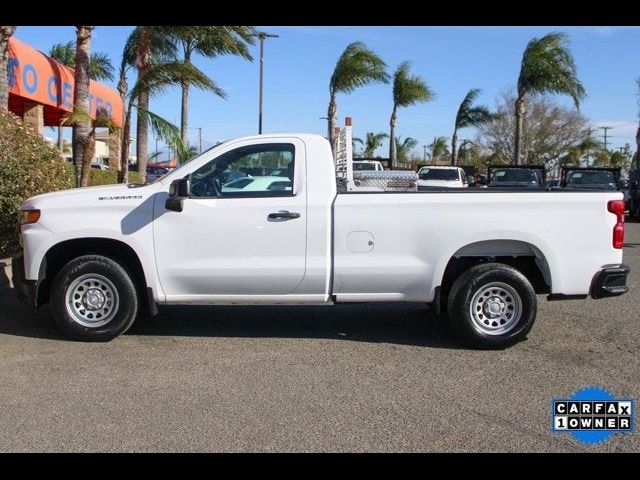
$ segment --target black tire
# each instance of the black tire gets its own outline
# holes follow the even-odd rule
[[[56,276],[52,284],[50,299],[50,308],[53,319],[59,328],[67,335],[75,340],[98,342],[109,341],[127,331],[136,319],[140,303],[140,296],[130,274],[119,264],[110,258],[98,255],[86,255],[74,259],[67,263]],[[80,295],[71,295],[77,288],[81,288],[98,289],[103,288],[107,291],[105,296],[98,290],[97,295],[108,303],[103,303],[104,309],[94,311],[87,307],[84,314],[93,318],[82,319],[82,296],[76,301],[72,300]],[[103,281],[102,287],[84,287],[82,277],[90,284],[91,277]],[[70,292],[70,305],[67,307],[67,292],[71,286],[74,290]],[[108,296],[116,297],[109,310]],[[101,319],[102,312],[109,312]],[[116,294],[111,294],[112,287]],[[96,322],[95,326],[90,324]]]
[[[448,313],[452,327],[461,340],[468,345],[480,349],[503,349],[524,339],[534,324],[537,312],[537,299],[532,285],[522,273],[512,267],[498,263],[488,263],[475,266],[462,273],[453,284],[448,297]],[[495,319],[485,313],[485,307],[491,307],[493,302],[502,313]],[[477,311],[475,317],[472,313],[472,301]],[[497,290],[489,290],[491,284],[496,285]],[[514,307],[520,311],[519,318],[514,312]],[[502,326],[498,323],[504,321],[506,325]],[[486,297],[480,295],[484,290]],[[479,297],[474,301],[477,293]],[[507,317],[511,311],[511,318]]]

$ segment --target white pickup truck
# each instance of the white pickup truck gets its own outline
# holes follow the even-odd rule
[[[17,294],[35,308],[49,301],[52,317],[64,333],[78,340],[107,341],[125,332],[142,312],[156,314],[158,304],[292,304],[325,305],[356,302],[428,302],[436,312],[447,312],[454,330],[465,343],[478,348],[503,348],[524,338],[536,320],[537,294],[547,294],[549,300],[613,296],[625,293],[628,267],[622,264],[624,208],[621,192],[471,190],[415,192],[415,173],[373,172],[375,182],[352,171],[350,129],[347,125],[337,148],[338,175],[329,142],[318,135],[294,134],[251,136],[220,144],[151,184],[107,186],[61,191],[30,198],[22,206],[22,251],[13,260],[13,278]],[[233,172],[250,172],[253,187],[246,190],[222,182]],[[282,167],[287,173],[265,183],[256,180]]]

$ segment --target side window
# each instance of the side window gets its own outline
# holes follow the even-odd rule
[[[191,186],[191,197],[213,197],[222,198],[292,196],[295,162],[295,148],[293,144],[277,143],[246,146],[230,151],[214,159],[191,174],[190,178]]]

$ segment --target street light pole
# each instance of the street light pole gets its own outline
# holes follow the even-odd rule
[[[265,38],[277,38],[280,36],[275,34],[269,34],[264,32],[260,32],[254,35],[259,39],[260,43],[260,68],[259,91],[259,134],[262,134],[263,112],[263,82],[264,50],[264,42]]]

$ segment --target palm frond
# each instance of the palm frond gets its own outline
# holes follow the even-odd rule
[[[410,74],[411,63],[408,61],[404,61],[398,67],[394,73],[393,78],[393,97],[394,105],[400,107],[404,107],[431,101],[435,98],[435,94],[421,77]]]
[[[528,93],[537,94],[547,93],[564,94],[571,96],[577,109],[586,95],[586,91],[577,76],[577,69],[572,55],[568,47],[568,39],[565,33],[553,32],[541,38],[533,38],[528,44],[523,55],[521,69],[518,81],[518,96],[522,97]]]
[[[90,57],[89,72],[89,77],[94,80],[114,80],[114,68],[107,53],[103,52],[93,52]]]
[[[255,43],[254,36],[258,33],[254,26],[174,26],[172,27],[164,27],[166,32],[178,42],[182,44],[184,52],[189,54],[194,51],[204,56],[209,58],[221,55],[237,55],[249,60],[253,60],[248,48],[248,46]]]
[[[188,154],[188,148],[182,140],[180,130],[179,128],[160,116],[148,110],[133,104],[132,107],[136,108],[138,115],[143,115],[147,117],[152,129],[156,136],[167,144],[176,154],[180,158],[187,158]]]
[[[72,111],[63,115],[60,125],[65,127],[74,126],[81,124],[90,124],[92,121],[92,119],[88,112],[83,107],[76,105]]]
[[[73,68],[75,65],[75,42],[71,41],[65,44],[59,43],[52,45],[48,53],[49,56],[64,65]]]
[[[143,76],[139,78],[130,92],[130,98],[136,99],[141,91],[147,90],[150,96],[160,93],[172,86],[185,82],[199,89],[211,91],[223,99],[227,97],[226,92],[196,67],[193,64],[179,61],[165,63],[151,66]]]
[[[399,136],[395,138],[396,140],[396,156],[397,160],[402,162],[407,160],[410,152],[418,145],[418,141],[412,137],[408,137],[403,140],[401,136]]]
[[[466,95],[459,107],[456,117],[455,129],[460,129],[473,126],[479,126],[490,121],[494,118],[494,114],[485,106],[474,106],[473,104],[482,90],[473,87]]]
[[[177,59],[177,48],[171,37],[166,30],[168,27],[154,26],[149,28],[150,40],[151,60],[153,64],[161,63]],[[138,47],[138,43],[140,39],[143,27],[137,26],[130,34],[124,46],[122,57],[121,71],[126,69],[126,67],[131,67],[135,66]]]
[[[367,48],[365,44],[361,42],[354,42],[347,46],[338,60],[330,81],[330,91],[332,95],[338,92],[346,93],[350,93],[359,87],[376,82],[388,83],[390,77],[386,72],[386,63],[376,54]]]
[[[382,146],[382,141],[390,136],[386,133],[380,132],[376,133],[372,132],[366,132],[366,144],[364,154],[367,157],[372,157],[377,149]]]

